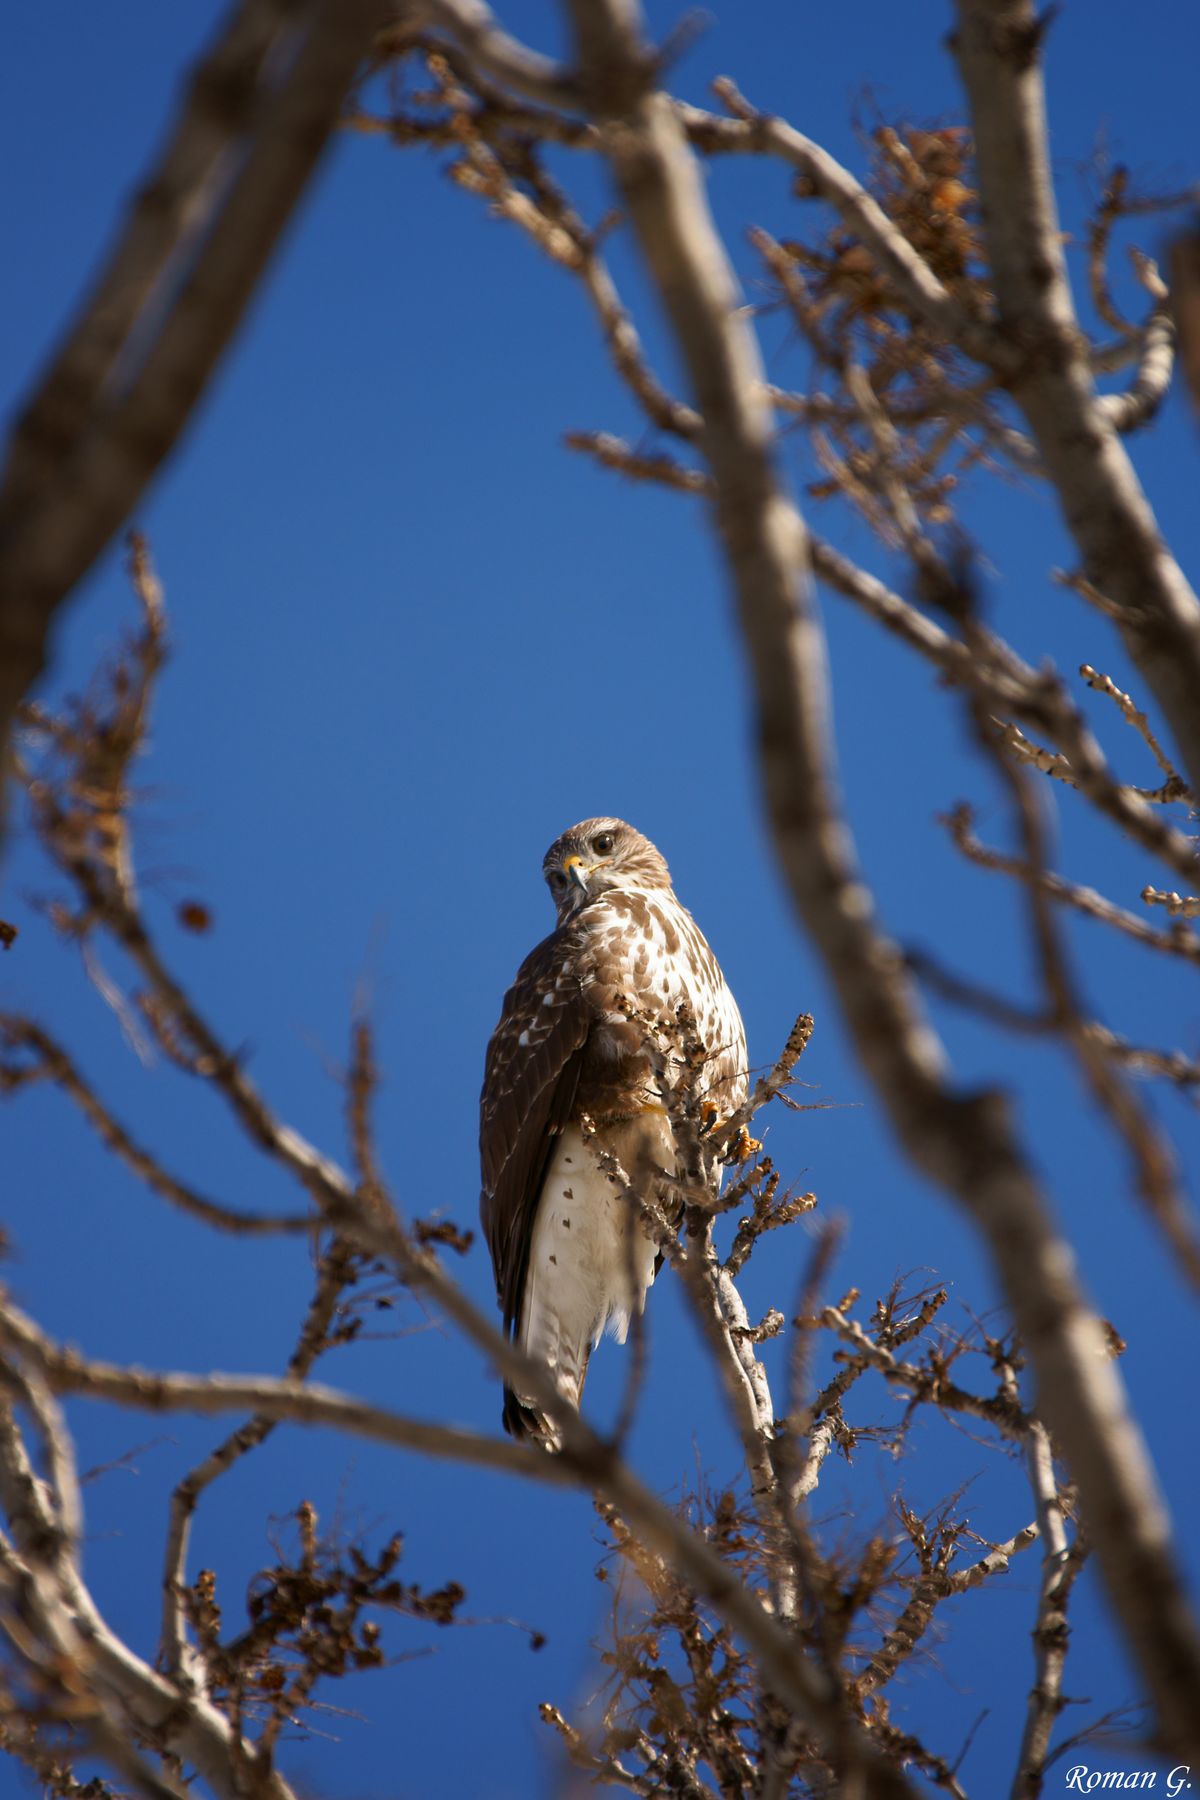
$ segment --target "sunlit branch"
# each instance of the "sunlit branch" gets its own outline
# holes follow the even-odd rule
[[[1025,416],[1090,579],[1119,606],[1125,645],[1161,706],[1181,752],[1193,792],[1200,789],[1200,603],[1170,553],[1105,406],[1099,402],[1071,295],[1052,181],[1040,49],[1045,25],[1032,0],[958,0],[954,44],[970,108],[984,232],[1001,323],[1009,340],[1024,349],[1024,366],[1009,379],[1010,392]]]
[[[1042,1790],[1053,1725],[1066,1702],[1062,1683],[1069,1638],[1066,1609],[1072,1587],[1087,1554],[1085,1539],[1077,1533],[1074,1545],[1068,1545],[1061,1497],[1058,1490],[1049,1440],[1043,1428],[1035,1423],[1028,1445],[1029,1469],[1038,1512],[1038,1527],[1043,1546],[1043,1565],[1037,1617],[1033,1632],[1036,1677],[1028,1697],[1026,1719],[1009,1800],[1036,1800]]]

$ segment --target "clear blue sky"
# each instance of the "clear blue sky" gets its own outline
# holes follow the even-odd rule
[[[355,991],[369,983],[384,1075],[378,1122],[388,1172],[404,1208],[476,1223],[476,1099],[485,1044],[516,963],[552,923],[539,860],[558,830],[593,812],[626,816],[659,843],[741,999],[754,1062],[773,1058],[800,1008],[818,1017],[804,1075],[834,1107],[771,1123],[776,1160],[848,1225],[836,1281],[873,1297],[907,1270],[936,1272],[959,1309],[985,1310],[996,1297],[967,1226],[894,1155],[812,954],[793,923],[763,835],[739,646],[703,515],[692,501],[620,482],[560,448],[567,429],[639,430],[572,279],[444,179],[444,158],[350,136],[337,144],[188,438],[139,513],[168,592],[174,648],[143,779],[142,869],[150,906],[178,966],[281,1111],[326,1149],[342,1154],[340,1065]],[[271,1552],[265,1520],[311,1498],[327,1520],[405,1536],[408,1579],[463,1581],[478,1628],[437,1636],[390,1621],[388,1647],[435,1651],[361,1683],[348,1700],[364,1717],[317,1719],[335,1738],[292,1744],[287,1766],[316,1792],[400,1800],[523,1800],[552,1784],[540,1698],[577,1711],[593,1688],[607,1596],[593,1578],[596,1526],[587,1501],[286,1431],[215,1490],[199,1521],[193,1567],[216,1566],[228,1615]],[[190,1369],[279,1369],[307,1291],[301,1252],[235,1244],[178,1219],[120,1175],[59,1097],[35,1090],[1,1115],[11,1285],[52,1330],[97,1355]],[[212,4],[70,6],[47,0],[6,20],[0,135],[5,170],[0,392],[11,409],[56,339],[169,115],[183,70],[220,17]],[[866,866],[892,930],[1021,999],[1033,993],[1021,909],[997,879],[961,868],[932,815],[969,796],[999,840],[1006,812],[931,675],[835,599],[827,601],[843,774]],[[1178,1389],[1195,1340],[1182,1285],[1133,1210],[1116,1147],[1053,1050],[1009,1041],[937,1008],[963,1080],[1008,1084],[1097,1303],[1130,1342],[1124,1373],[1148,1427],[1194,1571],[1195,1437]],[[859,167],[852,117],[868,92],[884,114],[923,122],[960,117],[944,7],[868,4],[848,9],[720,5],[675,72],[691,98],[718,72]],[[1096,137],[1166,187],[1195,178],[1195,12],[1179,0],[1138,17],[1113,0],[1074,1],[1054,23],[1049,60],[1056,168],[1067,225],[1079,225]],[[35,916],[47,876],[19,838],[6,866],[4,911],[23,931],[1,969],[3,1005],[33,1011],[64,1037],[120,1115],[207,1190],[246,1209],[286,1203],[284,1189],[201,1090],[128,1054],[113,1016]],[[111,1621],[152,1653],[165,1494],[215,1431],[74,1407],[86,1464],[156,1441],[89,1485],[89,1573]],[[912,1722],[949,1758],[987,1707],[962,1777],[977,1800],[1005,1791],[1027,1684],[1037,1565],[1029,1561],[961,1612],[941,1666],[909,1681]],[[992,563],[994,618],[1028,656],[1097,664],[1139,694],[1107,627],[1045,576],[1072,559],[1044,492],[979,485],[966,512]],[[821,1512],[864,1534],[883,1523],[892,1482],[920,1509],[967,1481],[974,1529],[1006,1538],[1031,1515],[1018,1472],[966,1435],[940,1429],[900,1464],[830,1470]],[[687,1322],[666,1279],[650,1305],[653,1374],[636,1453],[660,1490],[734,1466]],[[329,1361],[326,1377],[415,1413],[498,1427],[498,1388],[478,1358],[411,1310],[412,1335],[363,1344]],[[1173,968],[1085,926],[1074,937],[1100,1017],[1132,1038],[1197,1050],[1200,1008]],[[1177,393],[1135,457],[1185,565],[1197,566],[1197,440]],[[110,555],[75,600],[56,641],[49,694],[78,683],[132,616],[126,584]],[[741,270],[754,274],[742,227],[803,228],[780,170],[721,164],[709,185]],[[1061,823],[1063,866],[1129,903],[1158,870],[1075,811]],[[1133,1696],[1090,1582],[1080,1593],[1068,1690],[1101,1710]],[[750,1286],[750,1308],[790,1304],[807,1240],[798,1231],[762,1248]],[[615,268],[665,374],[677,378],[628,255],[614,246]],[[1129,779],[1154,779],[1136,743],[1090,695],[1088,709]],[[549,49],[560,41],[551,7],[519,3],[504,14],[512,30]],[[802,382],[806,368],[778,319],[762,332],[772,376]],[[900,580],[861,528],[827,513],[818,522],[846,550]],[[1196,1166],[1196,1113],[1164,1092],[1150,1100]],[[173,904],[195,894],[215,910],[214,934],[191,939],[171,925]],[[588,1401],[601,1417],[612,1402],[621,1357],[609,1346],[595,1360]],[[491,1273],[479,1242],[461,1271],[472,1293],[491,1305]],[[591,217],[606,204],[596,173],[572,163]],[[514,1617],[548,1635],[534,1656]],[[653,8],[660,34],[680,9]]]

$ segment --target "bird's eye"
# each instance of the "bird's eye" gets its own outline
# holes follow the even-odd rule
[[[610,832],[603,832],[593,839],[591,847],[594,853],[601,856],[607,856],[612,852],[614,845],[614,834]]]
[[[555,870],[550,873],[548,878],[550,886],[557,891],[563,889],[567,884],[567,878],[561,870]]]

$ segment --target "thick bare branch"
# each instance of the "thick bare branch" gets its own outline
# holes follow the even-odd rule
[[[193,70],[180,111],[155,169],[134,196],[118,240],[67,337],[43,375],[37,394],[15,426],[4,473],[5,491],[16,502],[36,487],[82,434],[136,328],[176,256],[202,226],[205,215],[218,203],[215,190],[227,159],[248,130],[268,59],[290,30],[296,8],[286,0],[242,0],[219,39]]]
[[[1020,352],[1020,366],[1007,383],[1029,426],[1090,580],[1121,609],[1121,630],[1128,650],[1161,706],[1182,756],[1194,792],[1200,789],[1200,603],[1166,547],[1109,412],[1098,402],[1085,341],[1071,297],[1050,169],[1045,101],[1039,51],[1044,26],[1032,0],[958,0],[955,47],[970,106],[985,236],[1003,334]]]
[[[1180,341],[1182,370],[1195,408],[1200,412],[1200,229],[1194,223],[1192,228],[1178,235],[1171,244],[1169,266],[1172,311]]]
[[[423,17],[435,30],[444,32],[460,46],[474,66],[512,90],[547,107],[570,107],[579,102],[578,86],[571,73],[546,56],[528,49],[503,30],[483,0],[419,0],[401,31],[410,32]]]
[[[178,126],[67,342],[18,421],[0,494],[0,742],[6,737],[13,710],[44,665],[46,636],[57,607],[110,541],[177,440],[234,332],[338,118],[342,100],[384,14],[382,0],[243,0],[214,51],[198,66]],[[190,269],[174,272],[170,295],[151,320],[151,302],[165,291],[165,273],[180,248],[196,251]]]

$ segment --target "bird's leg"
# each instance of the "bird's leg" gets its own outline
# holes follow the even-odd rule
[[[741,1124],[720,1159],[726,1165],[739,1166],[757,1154],[763,1147],[762,1141],[751,1136],[747,1126]],[[701,1138],[719,1138],[724,1123],[717,1105],[711,1098],[704,1098],[699,1105],[700,1120],[698,1134]]]
[[[741,1124],[738,1129],[723,1159],[727,1164],[738,1166],[749,1160],[760,1152],[763,1147],[762,1141],[755,1138],[751,1135],[746,1124]]]
[[[687,1206],[710,1207],[713,1197],[710,1188],[702,1177],[692,1178],[667,1175],[664,1171],[656,1185],[659,1204],[668,1215],[677,1221]]]

